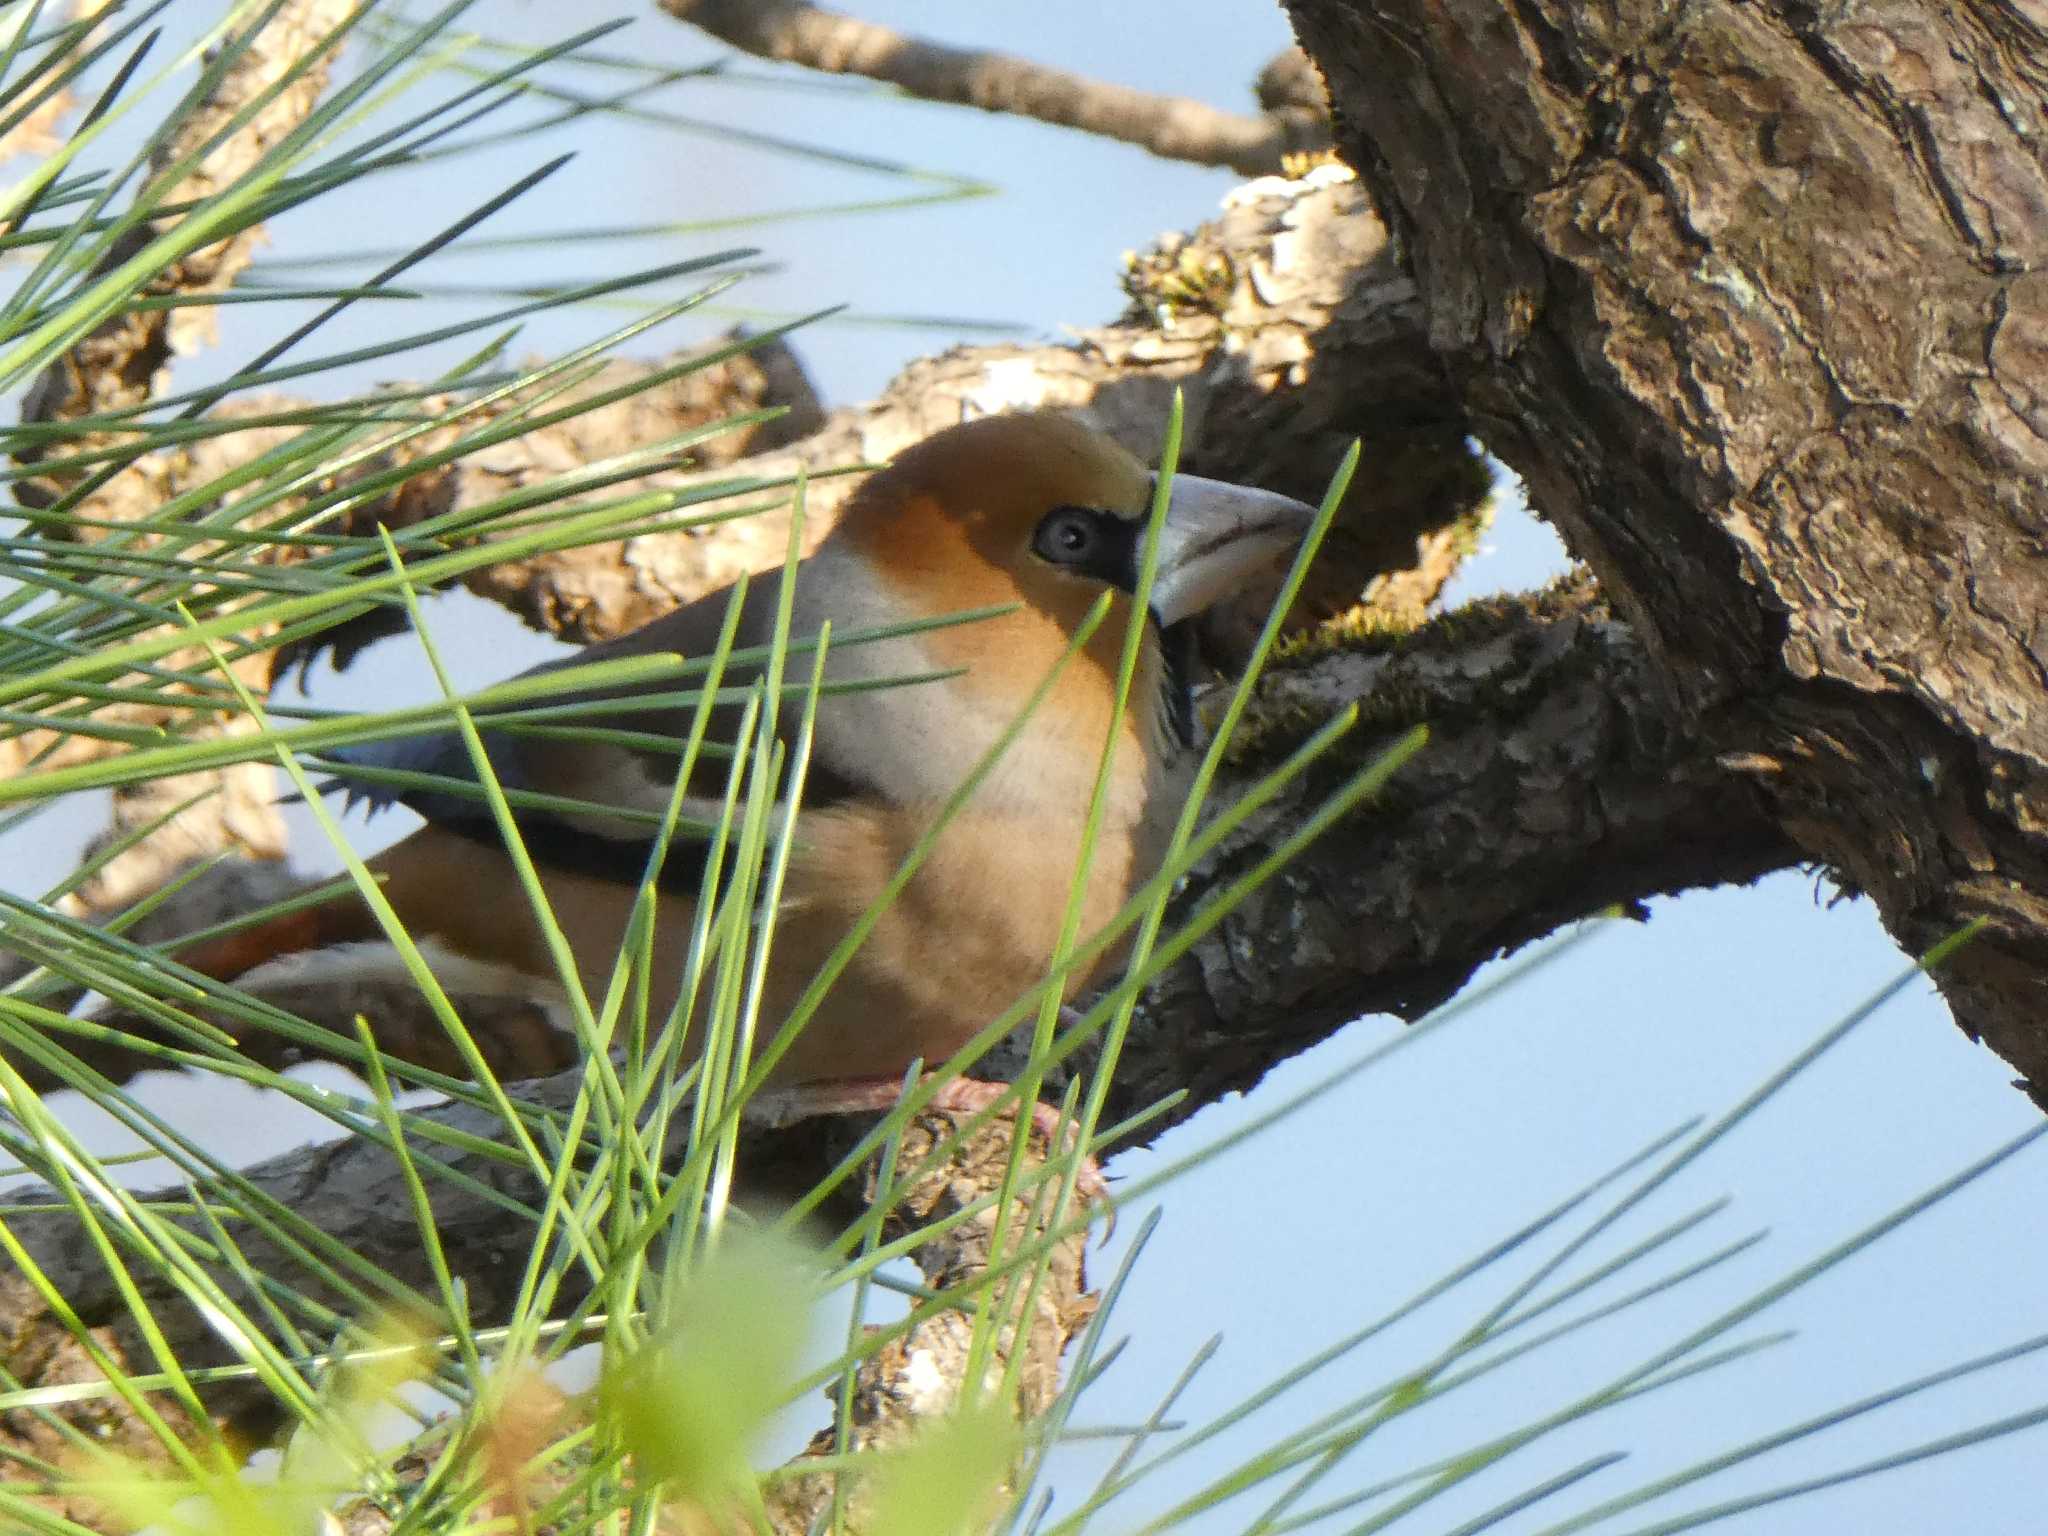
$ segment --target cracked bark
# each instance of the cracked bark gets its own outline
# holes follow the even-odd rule
[[[1809,857],[1870,895],[1899,943],[1918,952],[1974,921],[1986,927],[1937,978],[1959,1024],[2010,1061],[2048,1097],[2048,606],[2042,491],[2048,471],[2047,165],[2040,156],[2048,35],[2038,6],[1881,0],[1840,5],[1452,0],[1290,0],[1289,9],[1337,104],[1339,148],[1367,177],[1420,282],[1428,331],[1483,439],[1514,467],[1641,639],[1688,727],[1754,768],[1771,813]]]

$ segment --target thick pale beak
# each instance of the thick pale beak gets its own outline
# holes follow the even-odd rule
[[[1150,607],[1163,627],[1203,613],[1294,549],[1309,530],[1316,510],[1281,494],[1176,473],[1159,538],[1158,560]]]

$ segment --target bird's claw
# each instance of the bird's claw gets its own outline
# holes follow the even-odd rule
[[[930,1106],[955,1113],[974,1114],[989,1108],[1014,1091],[1014,1085],[955,1077],[939,1084]],[[1074,1191],[1086,1204],[1103,1208],[1106,1218],[1105,1241],[1114,1228],[1115,1208],[1106,1176],[1094,1154],[1083,1154],[1075,1168]],[[1062,1129],[1069,1131],[1068,1144],[1079,1127],[1054,1106],[1034,1099],[1031,1108],[1031,1123],[1055,1156],[1062,1146]]]

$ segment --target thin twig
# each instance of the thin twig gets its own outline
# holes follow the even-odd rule
[[[1142,147],[1159,157],[1230,168],[1246,177],[1279,173],[1287,154],[1326,148],[1330,141],[1327,111],[1305,102],[1298,90],[1270,93],[1266,111],[1253,115],[1230,113],[1187,98],[1161,95],[1090,79],[1007,54],[950,47],[798,0],[661,0],[663,10],[743,52],[824,72],[860,76],[889,84],[914,97],[1036,119]]]

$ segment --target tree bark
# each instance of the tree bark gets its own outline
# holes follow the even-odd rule
[[[1641,640],[1683,726],[1751,770],[1771,816],[1808,856],[1871,896],[1899,943],[1918,952],[1972,923],[1983,929],[1937,977],[1959,1024],[2013,1062],[2048,1104],[2048,572],[2043,550],[2048,442],[2048,166],[2042,155],[2048,17],[2035,4],[1853,0],[1828,5],[1640,0],[1288,0],[1301,40],[1324,71],[1337,109],[1339,149],[1366,177],[1420,287],[1430,340],[1485,441],[1514,467]]]

